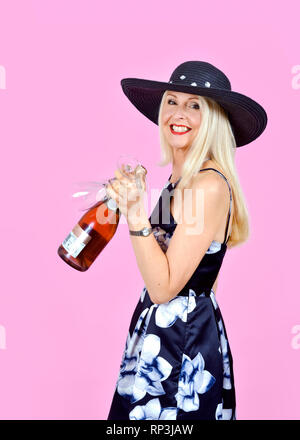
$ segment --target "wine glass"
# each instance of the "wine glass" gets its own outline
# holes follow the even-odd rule
[[[106,192],[106,185],[110,182],[117,179],[114,176],[113,178],[96,181],[81,181],[72,183],[73,190],[72,196],[80,211],[86,211],[100,201],[108,200],[110,198]],[[142,166],[140,160],[133,156],[126,154],[120,155],[117,161],[117,168],[122,175],[130,179],[135,179],[138,188],[143,189],[143,183],[141,178],[141,174],[146,174],[147,170]]]

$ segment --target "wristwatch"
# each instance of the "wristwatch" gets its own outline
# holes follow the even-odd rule
[[[140,236],[145,236],[145,237],[150,235],[150,234],[153,230],[153,229],[151,226],[150,228],[144,227],[142,230],[138,231],[133,231],[129,230],[129,231],[131,235]]]

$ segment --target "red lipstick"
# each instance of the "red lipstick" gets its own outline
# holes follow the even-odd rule
[[[171,124],[170,127],[171,133],[177,135],[181,135],[185,134],[191,130],[192,129],[188,127],[184,125],[183,125]],[[188,128],[188,130],[184,132],[175,132],[172,128],[173,125],[174,125],[178,127],[184,127]]]

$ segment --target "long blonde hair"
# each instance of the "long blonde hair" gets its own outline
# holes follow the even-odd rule
[[[210,157],[213,162],[218,165],[221,171],[227,179],[231,187],[234,206],[234,210],[232,222],[232,231],[227,246],[232,247],[245,242],[249,236],[249,216],[244,195],[239,180],[234,160],[236,149],[236,144],[231,125],[226,112],[217,102],[208,97],[198,96],[202,117],[200,127],[196,137],[188,150],[181,172],[181,178],[177,186],[178,189],[182,189],[187,188],[201,168],[205,158]],[[158,119],[161,153],[161,159],[157,166],[164,166],[173,162],[173,158],[172,149],[165,139],[162,128],[162,109],[166,100],[167,90],[162,97],[160,106]]]

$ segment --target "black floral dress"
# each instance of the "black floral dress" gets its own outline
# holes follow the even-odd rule
[[[161,304],[153,304],[145,286],[142,291],[131,320],[116,386],[107,420],[139,420],[143,419],[160,420],[236,420],[236,405],[232,356],[223,319],[212,287],[220,269],[227,249],[227,233],[231,211],[232,195],[230,186],[224,175],[214,168],[206,168],[199,171],[211,169],[219,173],[227,182],[230,193],[230,204],[225,234],[223,243],[213,241],[197,268],[183,289],[171,301]],[[170,199],[178,182],[170,183],[170,176],[149,219],[154,231],[154,235],[165,253],[176,227],[176,223],[170,211]]]

